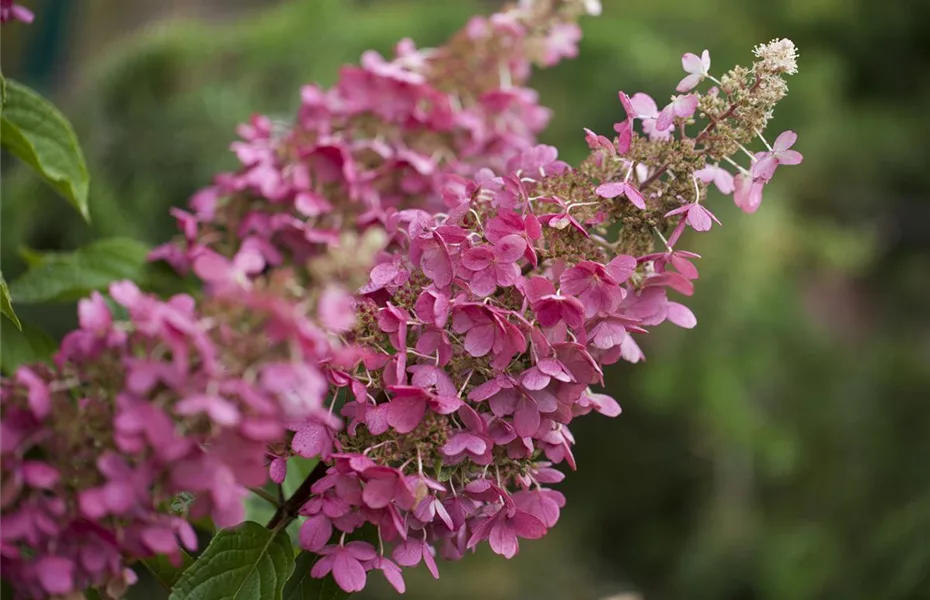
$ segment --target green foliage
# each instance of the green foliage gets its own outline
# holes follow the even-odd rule
[[[20,365],[41,362],[49,362],[57,347],[56,341],[43,331],[28,322],[22,323],[22,329],[16,329],[12,322],[2,319],[0,323],[0,372],[7,375],[12,374]]]
[[[171,590],[180,579],[185,571],[196,561],[186,552],[181,549],[181,565],[173,565],[169,559],[161,554],[151,558],[140,560],[148,570],[165,589]]]
[[[12,80],[5,80],[2,107],[0,115],[0,142],[4,148],[25,162],[76,209],[86,221],[90,219],[88,203],[89,176],[82,152],[71,124],[55,106],[36,92]]]
[[[85,296],[90,292],[103,290],[114,281],[124,279],[141,280],[145,271],[148,248],[139,242],[124,238],[103,239],[71,253],[47,253],[40,256],[32,253],[29,270],[10,284],[11,295],[16,302],[31,303],[73,300]]]
[[[220,598],[228,600],[276,599],[281,597],[284,585],[294,568],[294,558],[289,537],[282,531],[271,531],[254,522],[246,522],[233,529],[220,530],[202,555],[181,576],[170,596],[170,600],[214,600]]]
[[[10,294],[8,286],[0,270],[0,312],[16,325],[17,329],[21,330],[22,326],[20,321],[13,309],[11,302]]]
[[[320,556],[306,552],[302,552],[297,556],[293,574],[286,584],[283,591],[283,600],[343,600],[351,595],[339,588],[330,574],[324,579],[317,579],[310,576],[310,571]]]

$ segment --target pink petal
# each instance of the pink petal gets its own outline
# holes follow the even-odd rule
[[[620,416],[622,410],[618,402],[613,398],[605,394],[589,393],[587,395],[595,409],[599,413],[605,416],[612,417]]]
[[[497,256],[499,261],[507,263],[512,263],[518,260],[524,253],[527,247],[527,243],[523,236],[512,234],[504,237],[495,243],[495,247],[494,251]]]
[[[779,163],[778,158],[772,153],[763,153],[763,157],[754,163],[751,170],[752,175],[754,179],[761,179],[767,181],[771,179]]]
[[[516,555],[519,548],[517,536],[504,522],[497,522],[490,532],[489,541],[490,546],[494,552],[503,556],[509,559]]]
[[[792,150],[786,150],[779,153],[778,162],[783,165],[794,165],[802,163],[803,158],[802,154],[796,151]]]
[[[365,586],[367,578],[365,569],[358,560],[350,556],[345,552],[339,552],[333,555],[333,559],[332,574],[337,584],[345,591],[350,593],[361,591]]]
[[[690,329],[696,326],[697,320],[692,311],[684,305],[670,301],[668,304],[668,312],[667,316],[668,320],[682,328]]]
[[[693,74],[700,74],[704,71],[704,66],[700,57],[692,53],[685,53],[682,58],[682,67],[685,72]]]
[[[286,477],[287,467],[287,460],[277,457],[272,460],[269,469],[269,476],[273,482],[279,484],[283,482]]]
[[[421,398],[400,397],[392,399],[388,404],[387,419],[388,423],[400,433],[404,434],[409,433],[415,429],[421,421],[426,411],[426,400]]]
[[[291,445],[292,451],[303,457],[311,458],[327,454],[331,451],[332,444],[332,440],[326,427],[323,425],[314,421],[309,421],[299,427],[292,440]]]
[[[531,437],[539,428],[541,419],[540,414],[535,402],[523,397],[521,397],[517,404],[513,419],[514,428],[517,434],[521,437]]]
[[[462,254],[461,262],[463,266],[474,271],[480,271],[488,267],[494,259],[494,255],[492,251],[489,247],[483,246],[469,249]]]
[[[674,105],[669,103],[659,114],[655,124],[655,131],[664,131],[670,128],[673,122],[673,116]]]
[[[610,276],[619,283],[622,283],[629,279],[635,271],[637,266],[637,262],[636,258],[628,255],[619,255],[613,259],[607,264],[606,269]]]
[[[630,100],[635,113],[635,118],[656,118],[659,113],[657,105],[650,95],[643,93],[637,93],[632,96]]]
[[[160,554],[170,554],[176,551],[178,547],[174,533],[170,530],[162,527],[146,527],[141,533],[141,538],[144,544],[153,552]]]
[[[325,546],[332,534],[332,525],[329,519],[323,514],[319,514],[309,518],[301,525],[299,533],[299,540],[300,546],[306,550],[313,552],[317,552]]]
[[[786,151],[794,145],[797,139],[797,134],[794,132],[789,130],[780,134],[776,139],[772,147],[774,152],[780,153]]]
[[[470,329],[466,335],[464,346],[465,350],[473,357],[481,357],[486,355],[493,347],[495,336],[495,329],[491,322],[486,324],[477,326]]]
[[[362,541],[353,541],[346,544],[346,549],[349,555],[360,561],[374,560],[377,554],[374,548],[370,543]]]
[[[43,462],[32,460],[23,461],[22,470],[22,476],[26,484],[32,487],[44,489],[51,489],[58,481],[60,477],[59,471],[53,467]]]
[[[595,189],[595,193],[599,196],[604,198],[611,199],[623,194],[627,188],[627,184],[623,182],[613,182],[609,183],[606,183],[599,186]]]
[[[645,210],[646,206],[644,198],[640,191],[630,184],[626,186],[625,194],[632,204],[641,210]]]
[[[700,205],[694,204],[696,205],[691,205],[687,218],[689,224],[697,231],[708,231],[712,227],[712,223],[711,219],[706,212],[702,210]]]
[[[693,89],[703,81],[704,77],[701,73],[687,75],[676,85],[676,91],[683,93],[691,91]]]
[[[547,529],[543,523],[537,518],[527,513],[518,510],[510,520],[510,525],[517,536],[527,539],[538,539],[546,535]]]
[[[51,556],[44,556],[38,560],[35,566],[37,572],[42,586],[48,594],[61,595],[74,591],[74,563],[66,558]]]
[[[383,563],[390,563],[381,565],[381,570],[385,578],[399,594],[405,593],[405,583],[400,569],[385,559],[383,559]]]
[[[700,100],[696,94],[689,94],[685,96],[679,96],[672,104],[675,116],[682,118],[691,117],[697,109]]]

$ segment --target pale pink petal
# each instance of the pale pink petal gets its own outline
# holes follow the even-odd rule
[[[603,184],[597,187],[595,191],[596,194],[601,197],[610,199],[618,196],[624,194],[627,186],[624,182],[612,182]]]
[[[692,311],[687,307],[679,303],[669,301],[667,306],[668,310],[667,315],[668,320],[682,328],[690,329],[696,326],[697,320]]]
[[[776,139],[772,147],[774,152],[780,153],[786,151],[794,145],[797,139],[797,134],[794,132],[789,130],[780,134]]]
[[[702,74],[697,73],[688,75],[679,82],[676,87],[676,91],[683,93],[691,91],[693,89],[703,81],[704,77]]]
[[[803,158],[802,154],[796,151],[792,150],[786,150],[781,152],[780,153],[778,159],[779,164],[788,165],[794,165],[802,163]]]

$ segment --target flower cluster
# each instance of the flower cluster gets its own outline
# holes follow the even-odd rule
[[[208,516],[220,527],[242,521],[245,488],[266,483],[269,448],[284,438],[288,430],[306,431],[315,423],[336,429],[340,422],[324,405],[330,381],[339,370],[341,345],[336,334],[354,323],[347,294],[330,287],[309,298],[283,270],[263,282],[225,280],[197,304],[191,296],[179,295],[164,301],[143,293],[131,282],[114,283],[109,290],[114,309],[97,293],[79,303],[80,328],[64,338],[54,367],[21,367],[12,379],[3,382],[1,453],[3,482],[0,548],[4,576],[30,597],[63,594],[98,585],[114,597],[136,577],[122,565],[125,556],[138,557],[161,554],[178,563],[182,546],[193,550],[197,540],[190,522]],[[254,267],[264,260],[246,246],[236,259]],[[213,258],[205,256],[196,268],[205,268]]]
[[[708,52],[682,57],[686,76],[664,108],[647,95],[618,93],[624,114],[610,137],[585,130],[591,154],[574,169],[534,138],[549,116],[524,84],[532,64],[545,66],[576,53],[578,15],[599,10],[596,1],[524,1],[490,18],[475,18],[442,49],[418,50],[404,40],[391,61],[367,52],[360,67],[345,68],[333,90],[304,87],[300,112],[289,130],[258,116],[240,129],[241,141],[232,144],[243,168],[221,176],[191,200],[191,212],[175,210],[182,236],[153,254],[206,283],[201,300],[180,296],[163,303],[122,282],[109,294],[129,315],[117,320],[99,295],[81,303],[81,329],[65,338],[55,369],[23,368],[3,386],[3,571],[37,598],[102,584],[117,588],[132,580],[121,559],[155,553],[176,556],[178,546],[194,543],[188,520],[210,515],[220,526],[241,519],[240,498],[247,488],[283,482],[291,456],[318,459],[318,468],[272,521],[302,517],[299,543],[320,556],[311,575],[331,575],[346,592],[362,590],[370,570],[379,570],[398,591],[405,590],[401,568],[423,563],[437,577],[436,555],[456,560],[486,539],[493,551],[510,559],[523,539],[537,539],[556,523],[565,498],[548,486],[564,478],[554,465],[575,466],[571,422],[590,411],[617,417],[621,406],[596,390],[607,364],[644,359],[635,337],[666,321],[689,329],[697,324],[693,313],[673,297],[693,294],[698,255],[679,248],[684,230],[708,231],[717,219],[705,205],[710,183],[751,213],[778,166],[800,163],[791,131],[769,144],[760,136],[786,88],[782,75],[796,71],[794,46],[785,39],[757,48],[757,63],[714,77]],[[175,513],[165,510],[180,494],[194,499]],[[767,148],[759,153],[747,148],[758,137]],[[356,294],[326,285],[336,279]],[[732,157],[747,154],[746,168]]]
[[[32,22],[34,18],[34,14],[28,9],[15,3],[11,0],[0,0],[0,23],[4,23],[10,21],[19,21],[28,24]]]

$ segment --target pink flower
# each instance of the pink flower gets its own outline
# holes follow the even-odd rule
[[[765,180],[754,180],[749,175],[743,174],[735,176],[734,183],[734,203],[742,210],[747,213],[751,214],[757,211],[761,204],[762,198],[762,194],[765,184]]]
[[[711,63],[709,51],[705,49],[700,57],[692,53],[685,53],[682,58],[682,68],[688,75],[680,81],[676,88],[677,91],[683,93],[689,92],[708,76]]]
[[[685,119],[691,117],[697,109],[699,101],[699,97],[694,94],[687,94],[673,97],[672,101],[661,111],[656,121],[655,127],[657,131],[663,131],[669,129],[672,125],[675,118]]]
[[[733,193],[734,189],[734,178],[732,174],[726,170],[716,165],[708,165],[703,168],[694,172],[694,176],[699,180],[705,183],[709,183],[713,182],[720,192],[726,195]]]
[[[488,539],[493,551],[509,559],[516,555],[519,549],[519,538],[532,539],[540,539],[546,532],[546,526],[536,517],[516,508],[507,509],[502,507],[495,515],[478,526],[468,541],[467,547],[471,548],[484,539]]]
[[[761,153],[752,167],[752,176],[754,180],[770,181],[778,165],[796,165],[802,163],[803,157],[799,152],[789,149],[796,143],[797,135],[792,131],[785,131],[776,138],[771,151]]]
[[[492,247],[484,246],[475,247],[465,251],[462,255],[461,262],[464,267],[472,272],[469,278],[469,284],[473,292],[480,297],[485,297],[491,294],[498,286],[505,287],[513,286],[520,276],[520,268],[516,263],[523,255],[527,245],[524,238],[515,234],[511,234],[499,239]]]
[[[575,266],[564,271],[560,278],[560,287],[562,292],[568,295],[575,296],[585,306],[585,317],[590,318],[598,314],[612,312],[622,301],[625,295],[624,290],[619,287],[619,282],[611,276],[605,266],[591,261],[581,261]]]
[[[551,281],[542,277],[533,277],[522,284],[523,291],[530,303],[540,325],[544,327],[554,327],[558,322],[563,321],[573,329],[580,328],[584,320],[584,304],[576,298],[557,294]]]
[[[354,541],[342,546],[326,546],[318,552],[323,555],[313,566],[311,570],[311,575],[316,578],[321,578],[332,572],[333,577],[340,588],[349,593],[361,591],[365,586],[367,579],[365,566],[363,566],[362,561],[373,561],[377,555],[374,548],[366,542]]]
[[[31,11],[24,7],[15,3],[11,0],[0,0],[0,24],[12,20],[16,20],[29,25],[34,19],[34,15]]]
[[[680,214],[685,214],[684,218],[691,227],[697,231],[707,231],[711,229],[713,222],[720,223],[716,216],[700,203],[690,203],[668,212],[664,215],[666,218]]]
[[[393,398],[388,404],[387,420],[388,424],[402,434],[410,433],[420,424],[428,407],[440,414],[450,414],[456,411],[461,405],[461,399],[451,396],[436,396],[417,387],[396,385],[390,387],[389,391],[393,394]]]
[[[578,42],[581,38],[581,30],[576,23],[568,22],[557,23],[551,27],[546,36],[544,43],[544,53],[541,62],[542,66],[552,66],[556,64],[563,58],[572,58],[578,55]]]
[[[438,568],[434,557],[435,551],[429,544],[411,537],[394,547],[392,556],[399,566],[413,567],[417,565],[422,561],[435,579],[439,579],[439,575]]]

